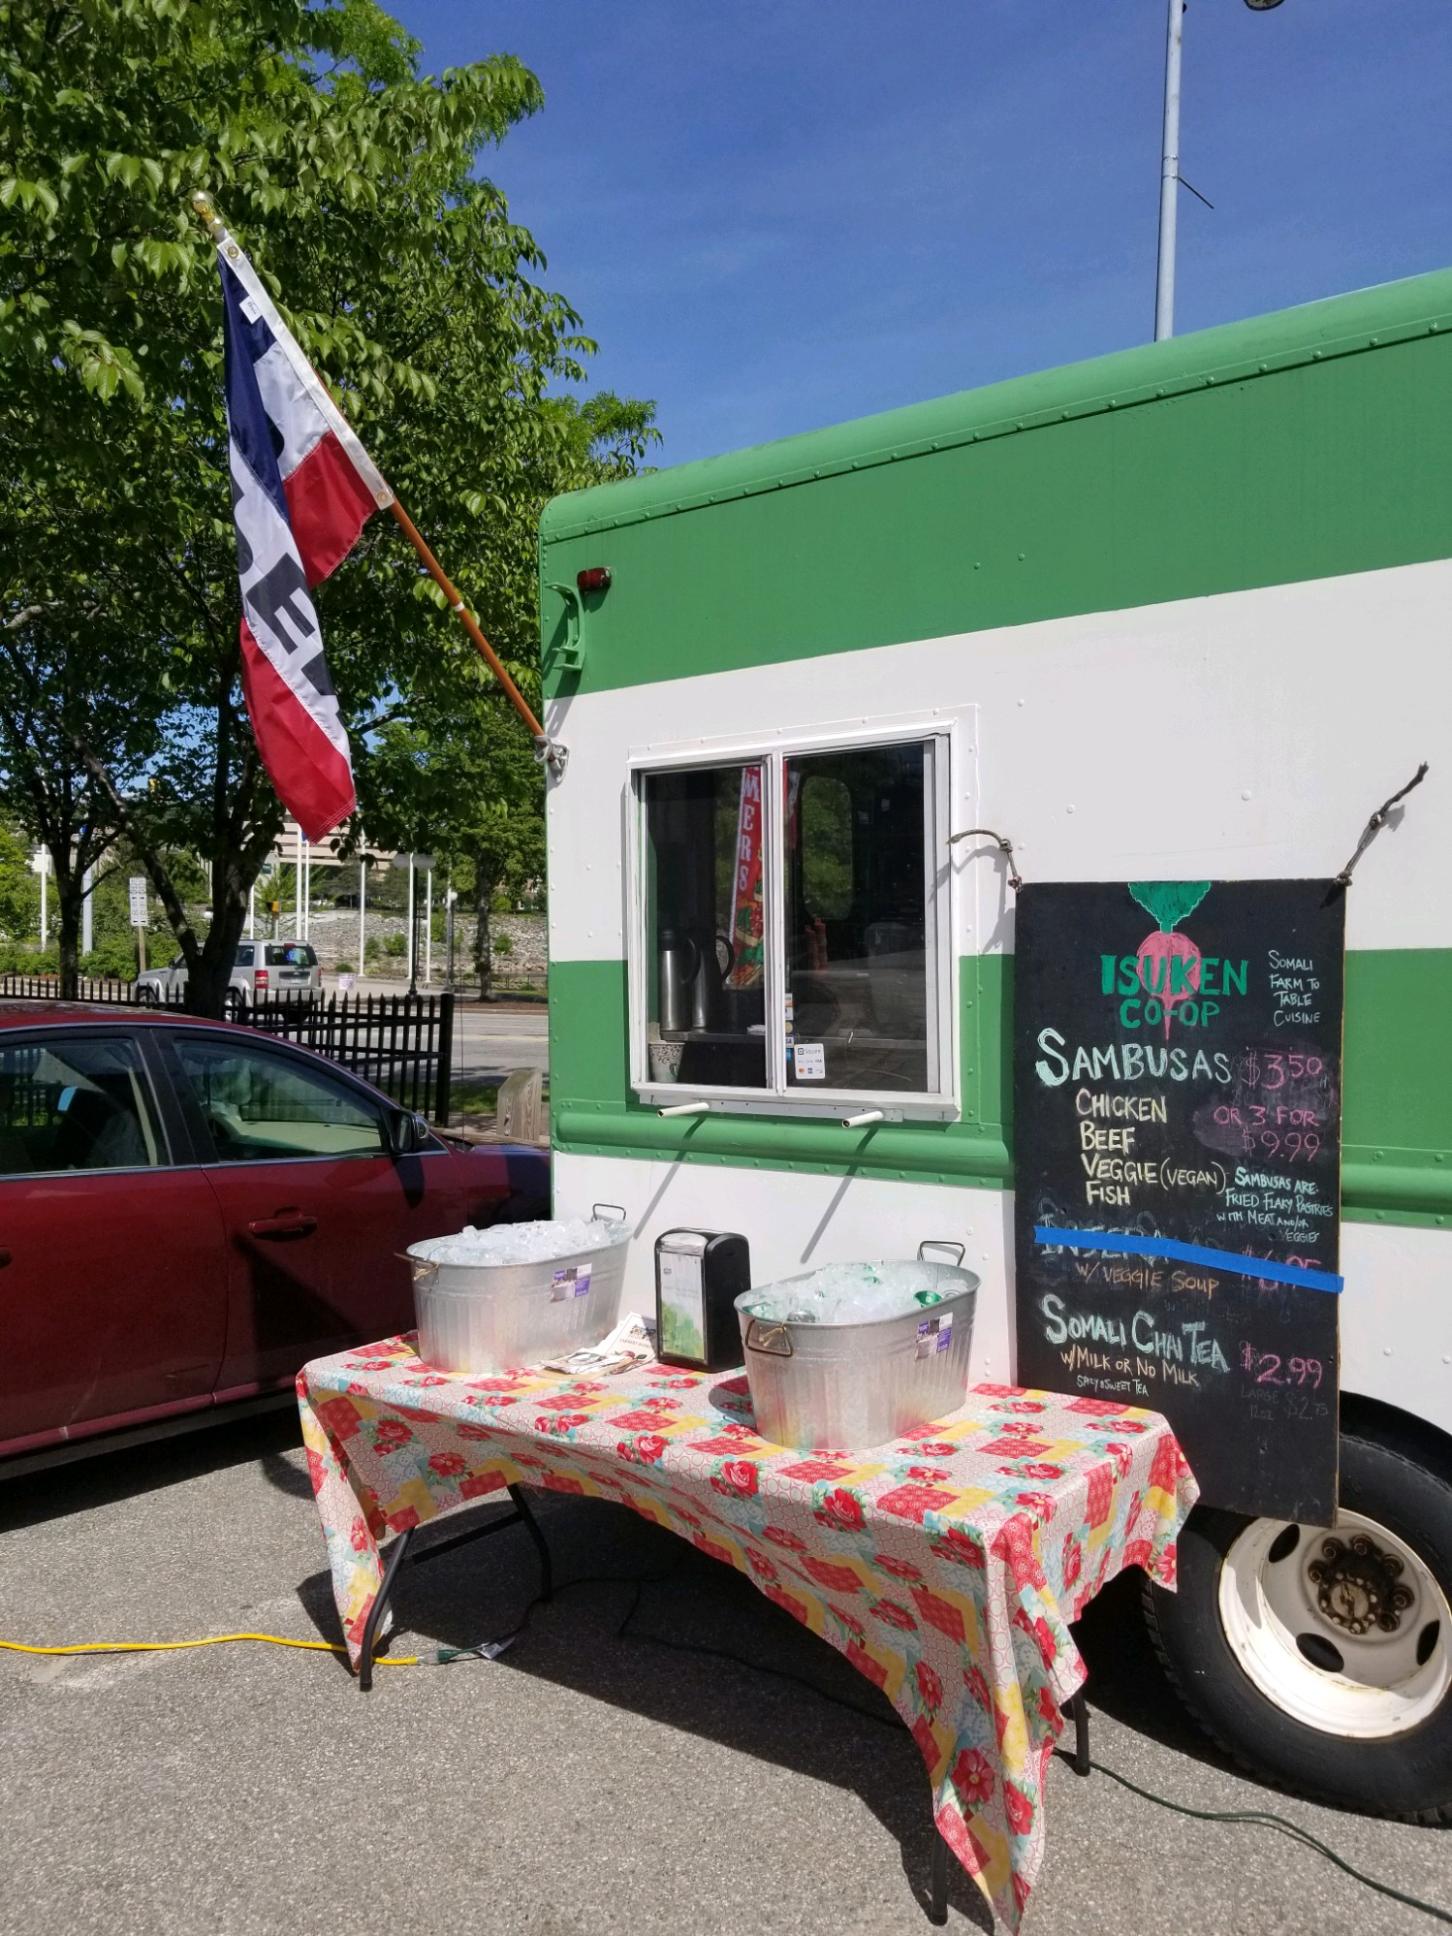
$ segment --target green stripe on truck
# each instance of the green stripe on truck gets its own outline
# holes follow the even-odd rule
[[[620,962],[556,962],[550,969],[551,1085],[554,1146],[562,1152],[808,1171],[997,1189],[1011,1187],[1011,957],[985,956],[960,960],[963,1119],[956,1123],[902,1123],[855,1134],[823,1119],[716,1114],[704,1118],[667,1119],[629,1097],[625,965]],[[1344,1083],[1343,1214],[1350,1220],[1445,1227],[1452,1223],[1452,1032],[1444,1024],[1452,991],[1452,950],[1365,950],[1347,954]]]
[[[1442,271],[557,499],[543,516],[541,585],[546,693],[570,695],[1027,623],[1425,562],[1452,549],[1452,467],[1446,460],[1446,424],[1452,408],[1452,271]],[[551,586],[607,564],[614,582],[585,617],[583,667],[565,669],[566,603]]]

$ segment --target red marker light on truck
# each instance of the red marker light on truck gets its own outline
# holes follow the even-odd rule
[[[609,589],[612,581],[611,571],[608,567],[585,568],[578,572],[576,581],[579,592],[583,594],[603,592]]]

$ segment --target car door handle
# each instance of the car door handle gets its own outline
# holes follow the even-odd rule
[[[260,1238],[281,1239],[311,1235],[317,1228],[317,1218],[295,1209],[285,1209],[268,1218],[257,1219],[250,1222],[248,1227],[251,1234]]]
[[[10,1264],[12,1260],[12,1255],[8,1248],[0,1248],[0,1268],[4,1268]]]

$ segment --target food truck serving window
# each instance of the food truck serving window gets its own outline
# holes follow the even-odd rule
[[[904,1113],[951,1114],[946,868],[942,866],[948,741],[937,734],[885,743],[862,743],[639,771],[635,958],[632,963],[635,1087],[646,1098],[668,1102],[697,1096],[721,1107],[827,1111],[834,1097],[871,1098]]]

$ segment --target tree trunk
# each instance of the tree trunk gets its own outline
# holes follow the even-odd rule
[[[63,999],[73,1000],[77,997],[79,982],[80,938],[85,887],[84,876],[73,870],[66,878],[56,875],[55,884],[58,906],[58,945],[60,992]]]
[[[52,822],[47,846],[51,863],[51,875],[56,907],[55,919],[58,944],[59,989],[62,999],[75,999],[78,991],[80,939],[85,891],[85,873],[93,851],[84,839],[77,844],[68,812]]]
[[[189,965],[185,1007],[189,1013],[212,1019],[224,1017],[228,987],[246,917],[247,891],[233,865],[214,863],[212,923],[203,942],[197,962]]]

